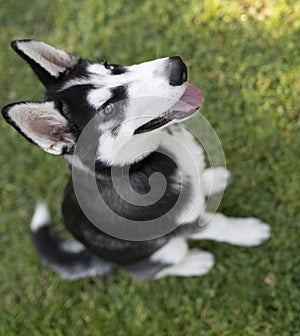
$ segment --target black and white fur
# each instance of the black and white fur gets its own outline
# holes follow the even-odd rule
[[[176,224],[177,229],[161,237],[143,241],[132,241],[115,238],[101,231],[88,220],[79,205],[74,192],[72,181],[68,183],[62,209],[65,226],[75,237],[75,241],[63,241],[58,239],[51,226],[50,216],[45,204],[38,204],[31,225],[37,251],[44,264],[65,279],[73,280],[90,276],[101,275],[114,268],[122,266],[130,272],[133,278],[146,279],[157,279],[168,275],[195,276],[206,274],[214,264],[213,254],[197,249],[189,249],[187,239],[209,239],[244,246],[256,246],[269,237],[270,231],[269,226],[254,218],[228,218],[221,214],[211,215],[205,211],[205,197],[224,191],[230,173],[224,168],[205,169],[202,149],[185,129],[174,122],[149,132],[135,133],[140,127],[170,108],[174,101],[180,99],[186,87],[186,67],[179,57],[165,58],[130,66],[123,66],[85,60],[35,40],[12,41],[12,47],[32,68],[47,90],[42,102],[21,102],[8,105],[2,111],[5,120],[30,141],[51,154],[63,156],[70,165],[86,174],[96,170],[96,181],[108,203],[123,217],[132,217],[136,220],[147,220],[154,214],[167,212],[178,198],[178,171],[180,167],[182,191],[187,194],[184,204],[168,219]],[[114,192],[109,175],[111,167],[123,167],[130,166],[131,187],[142,194],[148,191],[150,175],[157,171],[162,172],[167,180],[166,192],[159,204],[141,209],[122,200]],[[87,144],[85,157],[75,157],[74,149],[83,129],[95,115],[99,116],[95,143]],[[193,169],[181,147],[172,142],[165,134],[170,134],[180,140],[197,162],[197,170]],[[168,157],[158,152],[161,148],[177,160],[179,167]],[[102,221],[106,218],[105,209],[96,208]],[[123,105],[115,110],[114,104],[121,101]],[[204,228],[198,226],[199,221],[208,223]],[[197,207],[191,201],[197,194]],[[150,104],[144,97],[152,98]]]

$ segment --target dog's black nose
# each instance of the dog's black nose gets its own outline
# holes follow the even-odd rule
[[[175,86],[179,86],[183,84],[183,83],[187,81],[187,67],[179,56],[169,57],[170,66],[169,64],[169,81],[170,85]]]

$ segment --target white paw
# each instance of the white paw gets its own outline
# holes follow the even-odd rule
[[[245,246],[257,246],[270,237],[270,232],[271,230],[269,226],[258,219],[254,218],[237,218],[227,217],[221,214],[216,214],[209,220],[207,224],[202,230],[195,234],[190,237],[197,240],[202,239],[206,239],[229,243],[234,245]]]
[[[204,185],[205,191],[206,196],[209,196],[223,192],[227,186],[230,178],[230,172],[224,167],[217,167],[215,168],[209,168],[204,171],[203,176]]]
[[[179,263],[172,266],[166,267],[156,274],[155,278],[158,279],[168,275],[183,276],[183,277],[194,276],[200,276],[208,273],[211,268],[213,267],[214,263],[214,258],[212,254],[198,249],[191,249],[185,258]]]
[[[229,224],[228,228],[229,228],[226,239],[227,242],[235,245],[246,246],[255,246],[259,245],[270,237],[270,233],[271,231],[270,226],[264,223],[256,218],[230,218]]]
[[[158,250],[151,255],[150,258],[151,261],[163,263],[168,264],[176,264],[180,262],[184,259],[188,252],[188,245],[185,239],[180,237],[176,237],[172,239],[171,239],[168,243]]]

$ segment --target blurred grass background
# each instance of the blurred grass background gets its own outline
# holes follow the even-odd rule
[[[0,247],[1,264],[0,273],[0,335],[7,335],[202,335],[300,335],[300,252],[299,151],[300,139],[299,98],[300,94],[300,1],[278,0],[231,0],[120,1],[90,0],[83,1],[43,0],[0,1],[0,106],[20,100],[42,100],[43,90],[31,71],[9,47],[9,42],[14,39],[31,38],[38,39],[87,58],[107,59],[111,63],[132,64],[164,56],[181,55],[190,68],[190,81],[200,85],[207,99],[202,112],[214,127],[222,142],[228,166],[232,173],[232,182],[223,199],[221,210],[230,216],[255,216],[272,225],[272,238],[262,246],[255,248],[241,248],[213,242],[194,242],[193,245],[215,253],[217,263],[209,275],[197,278],[169,278],[149,283],[132,282],[125,272],[114,273],[94,281],[84,280],[73,283],[64,282],[51,272],[40,265],[32,245],[29,225],[36,200],[43,199],[49,204],[54,221],[62,233],[60,206],[68,172],[64,162],[41,151],[25,141],[1,119],[0,124],[0,187]]]

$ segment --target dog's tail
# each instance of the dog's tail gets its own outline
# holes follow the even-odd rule
[[[90,253],[83,245],[76,241],[65,241],[58,238],[51,225],[51,218],[47,207],[45,204],[39,203],[36,207],[34,215],[31,224],[31,229],[33,233],[33,238],[37,252],[43,264],[58,274],[61,278],[66,279],[71,281],[87,277],[91,277],[103,274],[112,268],[112,264],[97,257]]]

